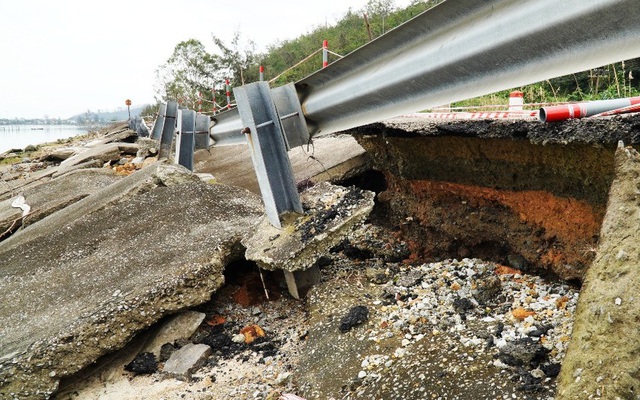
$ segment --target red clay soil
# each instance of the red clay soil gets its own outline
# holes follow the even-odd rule
[[[595,208],[584,201],[559,197],[545,191],[510,191],[452,183],[422,180],[399,180],[388,174],[387,179],[390,184],[388,190],[380,195],[380,201],[388,204],[396,218],[402,218],[406,221],[402,226],[406,239],[415,246],[414,251],[427,258],[458,257],[490,257],[495,261],[526,269],[542,269],[550,271],[564,279],[581,279],[585,269],[593,258],[604,210]]]

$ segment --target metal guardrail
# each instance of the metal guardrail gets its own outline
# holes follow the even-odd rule
[[[215,116],[209,133],[217,146],[248,143],[252,160],[269,220],[276,227],[282,227],[281,215],[289,211],[303,212],[286,150],[307,143],[312,136],[332,133],[422,109],[543,80],[640,56],[640,19],[635,12],[638,0],[564,0],[559,8],[557,0],[503,0],[461,1],[449,0],[420,15],[325,68],[298,82],[273,89],[264,81],[235,88],[237,108]],[[154,126],[152,137],[160,139],[159,157],[170,157],[174,133],[180,137],[177,153],[179,162],[188,168],[193,168],[194,136],[197,130],[195,112],[185,113],[185,121],[175,102],[169,102]]]
[[[450,0],[440,4],[321,70],[294,84],[311,135],[327,134],[378,121],[398,115],[540,81],[640,56],[640,19],[635,11],[638,0],[505,0],[457,1]],[[218,145],[247,142],[239,132],[243,127],[237,109],[216,116],[218,123],[211,130],[211,135]]]

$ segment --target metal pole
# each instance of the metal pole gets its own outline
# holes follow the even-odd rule
[[[259,79],[260,81],[264,81],[264,66],[260,65],[259,70]]]
[[[196,116],[195,129],[195,149],[206,149],[209,147],[210,143],[209,131],[211,120],[209,116],[203,114],[199,114]]]
[[[166,110],[166,104],[162,103],[159,107],[158,113],[152,132],[152,138],[158,141],[161,137],[164,125],[165,116]]]
[[[196,125],[196,112],[192,110],[181,110],[181,119],[180,142],[179,149],[177,149],[177,153],[178,163],[193,172]]]
[[[176,123],[176,119],[178,115],[178,104],[174,101],[169,101],[166,106],[165,120],[162,132],[161,140],[160,144],[159,159],[165,158],[169,158],[171,152],[171,148],[175,131]]]
[[[640,104],[640,97],[606,100],[594,101],[574,104],[546,107],[540,108],[540,120],[543,122],[553,122],[576,118],[582,118],[621,108]]]
[[[211,93],[212,91],[212,113],[215,115],[217,111],[216,108],[216,100],[215,85],[213,85],[212,88]]]
[[[242,122],[245,127],[243,131],[246,136],[268,218],[272,225],[281,229],[280,215],[288,211],[303,212],[289,158],[287,152],[282,126],[267,82],[257,82],[233,89],[234,92]]]

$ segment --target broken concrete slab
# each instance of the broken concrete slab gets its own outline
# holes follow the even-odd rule
[[[211,354],[212,350],[208,345],[202,344],[188,344],[173,353],[169,359],[165,364],[163,370],[163,374],[181,380],[190,380],[192,374],[204,364],[208,356]]]
[[[111,143],[116,140],[125,140],[131,137],[132,131],[120,130],[116,127],[109,130],[100,138],[88,144],[74,147],[74,155],[65,158],[61,164],[44,168],[38,167],[33,170],[14,173],[0,171],[0,200],[5,200],[14,196],[19,192],[38,185],[54,177],[58,177],[78,169],[95,168],[100,168],[107,162],[119,160],[121,154],[136,154],[140,146],[134,143]],[[40,157],[42,161],[48,160],[49,154],[45,153]],[[51,160],[43,163],[50,164]]]
[[[31,212],[23,219],[21,210],[11,207],[12,198],[0,202],[0,240],[3,240],[2,233],[7,231],[18,219],[20,223],[15,228],[32,224],[57,211],[62,209],[73,203],[114,183],[121,179],[108,169],[89,169],[75,171],[66,175],[26,189],[21,193],[25,198],[26,203],[31,206]]]
[[[136,155],[141,146],[134,143],[113,142],[100,146],[90,147],[83,151],[61,162],[59,173],[64,173],[65,170],[78,164],[94,160],[98,160],[103,163],[121,160],[122,154]]]
[[[154,354],[158,359],[160,356],[161,348],[164,344],[169,343],[173,344],[177,339],[188,339],[197,329],[203,321],[206,315],[204,313],[193,311],[187,311],[171,317],[168,321],[164,323],[150,341],[143,347],[142,352],[149,352]]]
[[[19,246],[30,240],[32,235],[55,235],[68,224],[108,205],[121,203],[137,195],[148,191],[160,186],[169,186],[177,184],[198,181],[197,177],[181,166],[168,163],[156,163],[151,166],[120,180],[114,184],[97,192],[90,196],[46,218],[46,223],[31,230],[33,224],[1,243],[5,249],[11,246]]]
[[[607,210],[603,222],[595,260],[586,273],[577,306],[571,340],[560,371],[557,395],[557,399],[610,398],[637,399],[640,383],[640,358],[640,337],[637,332],[640,319],[640,308],[637,303],[640,290],[640,277],[637,272],[640,267],[640,199],[638,189],[640,185],[640,154],[632,148],[620,144],[615,155],[616,175],[611,187]]]
[[[243,244],[246,248],[245,257],[257,263],[259,267],[268,270],[282,270],[287,272],[302,271],[313,267],[319,257],[341,241],[355,225],[361,223],[370,213],[374,204],[374,193],[353,187],[349,188],[336,186],[324,181],[300,193],[304,211],[303,215],[292,213],[283,217],[283,229],[277,229],[265,217],[256,228],[252,235],[243,240]],[[287,274],[287,282],[292,296],[299,298],[299,288],[292,286],[296,282],[295,275]]]
[[[65,160],[71,157],[77,153],[81,149],[77,147],[63,147],[54,149],[50,152],[40,158],[44,161],[60,162]]]
[[[172,313],[204,302],[222,285],[224,265],[241,255],[240,240],[262,215],[263,209],[258,197],[242,189],[204,183],[181,167],[159,163],[134,174],[24,229],[0,244],[0,291],[4,299],[0,304],[0,397],[45,398],[55,391],[60,379],[73,374],[103,355],[121,348],[136,333]]]

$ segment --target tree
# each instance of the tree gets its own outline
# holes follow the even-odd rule
[[[395,4],[394,0],[369,0],[365,8],[367,15],[372,18],[379,17],[381,20],[381,30],[380,35],[385,34],[385,18],[391,14],[395,9]]]
[[[175,48],[173,53],[166,63],[160,66],[156,72],[156,93],[160,101],[177,100],[183,105],[196,109],[199,93],[205,101],[212,102],[216,97],[216,102],[223,105],[226,91],[224,83],[227,78],[231,81],[232,86],[242,85],[259,79],[257,68],[252,68],[257,62],[258,56],[255,50],[255,43],[250,40],[246,46],[241,45],[240,33],[236,32],[230,46],[217,37],[212,35],[212,40],[215,47],[212,53],[208,52],[200,41],[192,39],[179,43]]]
[[[163,102],[172,99],[182,102],[192,103],[198,100],[198,92],[209,93],[214,86],[216,82],[220,80],[219,73],[221,66],[215,56],[207,52],[202,43],[195,39],[179,42],[170,58],[156,72],[156,91]]]
[[[259,76],[258,71],[254,68],[260,58],[256,51],[256,44],[251,39],[242,47],[240,33],[236,31],[229,47],[219,37],[212,36],[213,41],[220,53],[218,60],[220,64],[226,66],[225,70],[228,71],[227,77],[232,79],[233,85],[243,85],[258,80]]]

